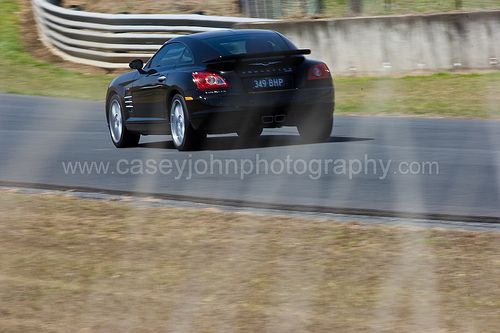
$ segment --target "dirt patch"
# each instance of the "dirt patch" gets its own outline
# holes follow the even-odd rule
[[[240,16],[238,1],[222,0],[196,1],[178,1],[168,0],[164,1],[148,0],[138,2],[136,1],[120,1],[116,0],[104,1],[80,0],[68,0],[63,2],[63,6],[70,8],[79,8],[86,11],[109,13],[127,13],[131,12],[154,13],[202,13],[208,15]],[[126,72],[128,69],[106,69],[89,66],[66,61],[50,52],[41,41],[38,34],[30,0],[18,0],[21,10],[19,14],[22,34],[22,40],[26,50],[36,58],[56,64],[62,68],[76,71],[88,74],[118,74]]]
[[[42,42],[39,36],[38,31],[33,13],[31,1],[29,0],[17,0],[20,5],[19,19],[21,30],[21,37],[25,50],[31,54],[35,58],[55,64],[62,68],[88,74],[99,74],[122,73],[127,70],[112,70],[99,68],[70,62],[66,61],[50,52]]]
[[[387,227],[373,227],[297,218],[273,218],[211,210],[147,208],[128,203],[85,200],[53,195],[25,195],[1,191],[0,199],[0,332],[183,332],[492,332],[496,332],[500,324],[498,313],[500,294],[500,233],[491,233]]]

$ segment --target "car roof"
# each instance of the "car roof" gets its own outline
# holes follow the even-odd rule
[[[216,49],[204,40],[211,38],[228,36],[249,35],[265,35],[272,34],[279,35],[278,33],[272,30],[256,29],[225,29],[221,30],[198,33],[180,36],[169,40],[164,45],[179,42],[183,43],[189,47],[195,56],[195,62],[199,63],[207,59],[215,58],[221,56],[220,51]]]
[[[238,35],[257,34],[270,34],[268,33],[276,34],[276,32],[271,30],[255,29],[226,29],[222,30],[212,31],[206,32],[196,33],[175,38],[170,41],[183,39],[183,40],[187,39],[196,40],[202,40],[215,37],[234,36]]]

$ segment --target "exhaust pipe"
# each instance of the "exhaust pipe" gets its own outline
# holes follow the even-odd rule
[[[286,115],[277,115],[275,116],[262,116],[261,119],[263,124],[282,123],[286,121]]]
[[[286,116],[284,115],[276,115],[274,118],[275,122],[277,123],[281,123],[285,122],[286,118]]]
[[[266,124],[270,124],[273,123],[274,119],[274,117],[272,116],[262,116],[261,119],[262,119],[262,123]]]

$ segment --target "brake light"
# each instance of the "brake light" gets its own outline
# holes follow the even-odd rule
[[[215,73],[205,72],[195,72],[191,75],[193,76],[193,80],[199,90],[203,91],[207,90],[222,89],[230,87],[225,79],[220,75]]]
[[[320,80],[327,79],[331,78],[330,71],[327,65],[323,63],[312,66],[312,67],[309,68],[308,73],[307,80]]]

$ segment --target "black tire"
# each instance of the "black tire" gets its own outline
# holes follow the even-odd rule
[[[108,129],[110,133],[111,139],[116,148],[120,148],[135,147],[138,145],[140,138],[140,133],[131,132],[127,129],[124,123],[124,119],[125,119],[123,111],[124,109],[123,104],[119,96],[115,94],[111,98],[108,104],[107,117]],[[117,118],[121,119],[117,122]],[[117,116],[119,111],[119,117]],[[116,117],[114,116],[116,113]]]
[[[328,113],[324,112],[320,113],[312,113],[307,117],[303,118],[297,126],[298,131],[300,135],[304,142],[309,143],[314,143],[327,142],[331,135],[333,127],[333,113],[329,112]]]
[[[180,94],[176,94],[172,99],[169,106],[169,118],[171,133],[174,145],[179,151],[186,151],[199,150],[206,138],[206,133],[195,130],[192,126],[190,121],[189,112],[183,96]],[[180,105],[182,108],[183,121],[182,123],[184,127],[184,131],[182,136],[176,135],[177,131],[173,128],[173,124],[178,124],[172,120],[175,116],[175,107],[178,107]]]

